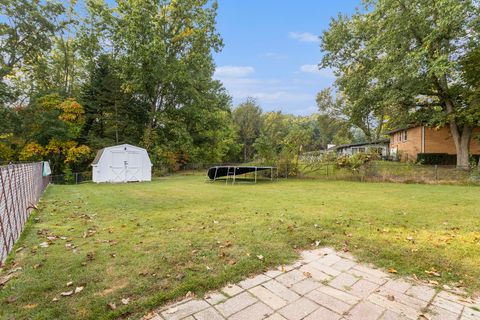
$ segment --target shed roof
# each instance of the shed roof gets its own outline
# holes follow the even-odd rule
[[[94,165],[98,164],[99,161],[104,151],[104,148],[103,148],[99,150],[98,150],[94,160],[93,159],[92,165]]]
[[[119,145],[111,146],[103,148],[97,151],[97,153],[91,165],[97,165],[100,160],[105,150],[107,149],[119,147],[126,146],[131,147],[137,149],[146,151],[146,149],[128,144],[121,144]]]

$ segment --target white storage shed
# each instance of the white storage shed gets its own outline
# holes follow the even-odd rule
[[[113,183],[118,182],[151,181],[151,171],[152,165],[147,152],[145,149],[127,144],[120,145],[114,146],[104,148],[98,151],[96,156],[92,164],[92,180],[97,183],[104,182],[109,182]]]

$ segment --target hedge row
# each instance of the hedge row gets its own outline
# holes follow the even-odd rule
[[[427,165],[456,165],[456,155],[454,155],[443,153],[419,153],[417,156],[417,162]],[[470,157],[477,163],[478,163],[480,156],[480,155],[471,155]]]

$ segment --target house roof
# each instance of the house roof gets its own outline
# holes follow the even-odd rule
[[[369,145],[376,145],[380,144],[387,143],[391,140],[387,138],[384,139],[380,139],[372,141],[366,142],[355,143],[340,145],[333,148],[334,149],[346,148],[351,147]]]
[[[420,126],[422,125],[410,125],[408,126],[402,127],[386,132],[386,134],[391,134],[401,131],[406,130]]]

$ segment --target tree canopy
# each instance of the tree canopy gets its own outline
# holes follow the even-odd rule
[[[334,68],[337,77],[336,85],[345,97],[353,121],[360,118],[362,123],[370,114],[375,120],[378,128],[389,114],[407,115],[407,121],[415,121],[415,116],[419,119],[428,119],[425,124],[434,126],[448,125],[452,134],[457,151],[457,165],[468,166],[469,143],[472,136],[472,129],[478,122],[479,101],[473,98],[478,92],[478,83],[468,67],[476,60],[480,35],[479,4],[472,0],[459,1],[453,0],[400,0],[396,1],[380,0],[365,0],[363,10],[359,10],[350,17],[340,15],[332,21],[328,30],[323,34],[321,47],[325,54],[320,66]]]

